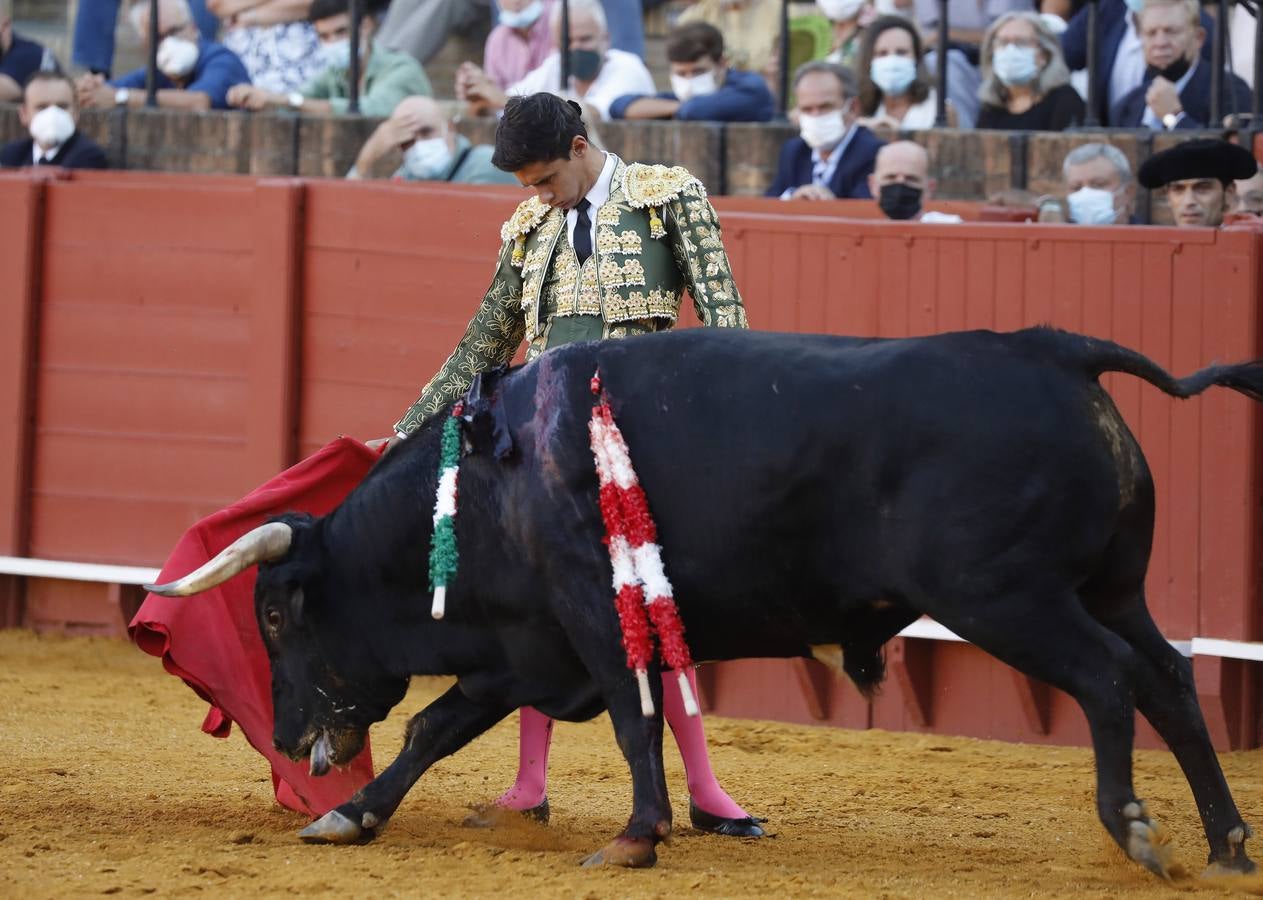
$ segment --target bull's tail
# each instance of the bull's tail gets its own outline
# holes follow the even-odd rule
[[[1057,335],[1057,355],[1093,379],[1107,372],[1121,372],[1141,378],[1169,395],[1182,399],[1195,396],[1213,386],[1227,387],[1257,401],[1263,401],[1263,359],[1229,365],[1213,365],[1181,378],[1176,378],[1142,354],[1108,341],[1060,332],[1044,330],[1044,335]]]

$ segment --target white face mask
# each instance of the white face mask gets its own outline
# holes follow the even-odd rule
[[[885,95],[895,97],[902,96],[916,79],[916,65],[910,57],[890,55],[872,59],[870,70],[870,79]]]
[[[1036,48],[1011,44],[1007,44],[994,50],[992,67],[995,74],[1005,85],[1024,86],[1035,80],[1039,73]]]
[[[847,128],[841,110],[818,115],[800,114],[800,132],[803,139],[811,149],[824,149],[836,146],[846,134]]]
[[[342,38],[329,42],[322,42],[319,50],[321,59],[327,68],[343,70],[348,69],[350,64],[350,43],[349,38]]]
[[[32,139],[45,151],[62,146],[74,133],[77,127],[70,113],[60,107],[50,106],[38,112],[32,117],[28,129]]]
[[[1115,207],[1115,192],[1086,186],[1066,196],[1071,220],[1075,224],[1092,225],[1107,225],[1116,223],[1117,215]]]
[[[193,72],[199,57],[198,44],[187,39],[175,36],[169,36],[161,41],[157,53],[157,68],[170,79],[182,79]]]
[[[452,154],[445,137],[438,137],[415,142],[405,151],[403,165],[406,174],[413,180],[434,180],[445,175],[452,161]]]
[[[713,94],[717,89],[714,70],[688,77],[671,74],[670,79],[672,90],[678,100],[685,102],[695,97]]]
[[[827,19],[834,22],[843,22],[852,20],[856,17],[864,6],[865,0],[817,0],[818,5]]]
[[[530,28],[541,16],[543,9],[542,0],[535,0],[516,13],[501,9],[499,15],[499,23],[511,28],[524,30]]]

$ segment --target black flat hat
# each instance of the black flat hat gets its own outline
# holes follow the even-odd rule
[[[1234,181],[1252,177],[1258,169],[1258,163],[1248,151],[1238,145],[1219,140],[1199,139],[1186,142],[1153,155],[1142,164],[1138,172],[1139,183],[1145,188],[1152,189],[1177,181],[1206,178],[1213,178],[1226,185]]]

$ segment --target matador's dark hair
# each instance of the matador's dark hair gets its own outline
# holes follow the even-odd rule
[[[491,164],[504,172],[515,172],[530,164],[569,158],[573,139],[578,136],[588,137],[579,105],[546,92],[526,96],[510,98],[506,104],[496,130],[494,152]]]

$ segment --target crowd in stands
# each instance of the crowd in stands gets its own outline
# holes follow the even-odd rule
[[[664,59],[645,60],[644,15],[664,0],[568,0],[568,40],[562,41],[562,4],[555,0],[362,0],[358,52],[360,113],[382,118],[347,177],[372,177],[392,159],[396,179],[477,183],[514,182],[490,165],[490,147],[471,145],[454,127],[460,117],[497,116],[509,97],[549,90],[580,103],[589,121],[648,119],[764,123],[784,116],[799,132],[784,144],[768,195],[794,201],[872,197],[891,218],[918,218],[935,188],[925,151],[897,136],[942,124],[962,128],[1060,132],[1081,127],[1093,117],[1108,128],[1159,131],[1220,129],[1251,108],[1251,60],[1228,60],[1217,118],[1211,117],[1211,38],[1218,23],[1194,0],[1099,0],[1095,71],[1088,73],[1088,7],[1082,0],[948,0],[948,47],[939,47],[939,0],[818,0],[812,12],[791,20],[791,59],[780,59],[782,0],[672,0]],[[351,22],[348,0],[158,0],[157,104],[170,109],[343,114],[350,105]],[[0,101],[21,102],[20,117],[31,138],[4,147],[3,165],[104,166],[104,154],[75,128],[79,110],[145,104],[146,69],[114,73],[114,33],[120,0],[81,2],[75,18],[70,66],[12,30],[12,0],[0,0]],[[1115,225],[1135,221],[1136,182],[1123,153],[1098,142],[1079,147],[1066,157],[1064,194],[1045,206],[1041,219]],[[1220,145],[1164,163],[1163,176],[1140,177],[1175,197],[1180,180],[1211,181],[1201,193],[1217,196],[1198,221],[1263,208],[1263,192],[1254,169]],[[482,58],[466,60],[437,95],[425,69],[450,35],[489,29]],[[150,0],[138,0],[124,10],[142,45],[150,41]],[[1232,17],[1230,49],[1245,45],[1237,32],[1254,31],[1254,18]],[[791,72],[789,109],[780,110],[782,66]],[[948,74],[946,96],[939,98],[936,75],[941,51]],[[1177,222],[1192,224],[1198,215],[1175,212]],[[657,85],[648,63],[667,74]],[[1194,174],[1175,179],[1181,165]]]

